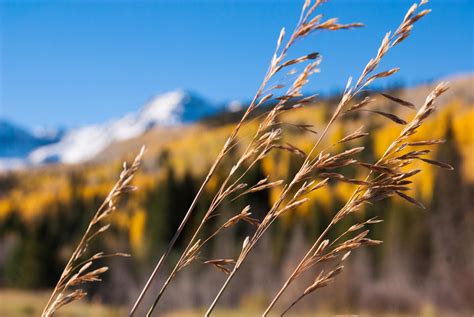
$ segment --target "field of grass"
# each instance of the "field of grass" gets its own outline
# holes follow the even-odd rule
[[[0,290],[0,316],[5,317],[19,317],[40,316],[43,308],[49,297],[51,291],[29,291],[7,290]],[[100,303],[89,302],[85,301],[76,301],[66,306],[57,313],[56,316],[63,317],[90,316],[102,316],[106,317],[123,316],[126,314],[125,309],[107,306]]]
[[[39,316],[50,294],[48,290],[40,291],[26,291],[18,290],[0,289],[0,317],[22,317]],[[77,301],[65,306],[55,314],[55,316],[62,317],[96,316],[101,317],[105,317],[126,316],[127,312],[125,307],[108,306],[99,302],[81,300],[83,301]],[[437,316],[450,317],[472,317],[472,314],[458,314],[438,313],[430,307],[426,307],[423,311],[417,314],[375,313],[345,314],[336,314],[328,312],[298,313],[287,314],[288,316],[311,317],[320,317],[333,316],[346,317],[350,316],[369,317],[413,317],[417,316],[424,317],[433,317]],[[239,309],[234,310],[216,310],[213,316],[218,317],[225,317],[260,316],[259,312],[253,310]],[[161,316],[172,317],[196,317],[203,316],[205,309],[201,310],[187,310],[170,312]]]

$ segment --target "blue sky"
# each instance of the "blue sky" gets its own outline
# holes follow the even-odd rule
[[[292,28],[298,18],[302,1],[289,0],[189,1],[0,1],[0,116],[30,126],[60,126],[71,127],[106,120],[137,109],[153,95],[177,88],[189,89],[215,101],[251,98],[266,69],[281,26]],[[323,5],[321,12],[327,17],[338,16],[342,22],[364,22],[367,26],[362,29],[318,34],[309,38],[295,47],[294,54],[318,50],[323,55],[322,72],[316,76],[308,89],[313,92],[328,93],[344,86],[349,75],[357,75],[376,50],[385,32],[396,27],[413,1],[397,0],[333,0]],[[474,15],[474,0],[433,0],[427,5],[434,11],[416,26],[412,37],[390,53],[382,66],[403,68],[393,80],[413,84],[445,76],[473,71]]]

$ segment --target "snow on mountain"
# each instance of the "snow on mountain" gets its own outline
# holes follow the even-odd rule
[[[49,162],[56,162],[75,163],[87,161],[93,158],[108,146],[114,142],[132,138],[140,135],[157,125],[166,126],[193,122],[216,112],[220,107],[210,103],[197,96],[181,90],[177,90],[153,97],[138,113],[130,113],[118,119],[101,124],[91,125],[66,132],[59,142],[40,147],[29,154],[28,160],[36,165]]]
[[[219,108],[218,106],[207,101],[198,96],[182,90],[175,91],[160,95],[150,100],[142,109],[138,114],[137,119],[143,124],[147,124],[151,122],[155,124],[166,125],[170,125],[193,122],[206,116],[214,114]]]

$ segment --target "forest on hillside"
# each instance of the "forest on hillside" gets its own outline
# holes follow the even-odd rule
[[[394,197],[374,206],[369,206],[340,223],[328,238],[334,238],[353,222],[378,215],[385,220],[370,231],[370,239],[383,240],[383,244],[356,251],[342,277],[314,297],[303,302],[300,308],[317,307],[338,311],[350,310],[393,311],[411,312],[430,307],[437,310],[469,311],[474,309],[474,230],[474,176],[472,163],[474,110],[471,101],[452,99],[439,106],[438,112],[420,130],[413,141],[427,139],[445,139],[446,143],[440,150],[429,154],[429,158],[451,163],[455,171],[439,170],[422,162],[424,172],[414,177],[414,192],[409,193],[426,206],[426,210],[421,210],[400,197]],[[224,120],[222,124],[201,123],[175,132],[169,140],[154,143],[153,138],[164,132],[151,132],[146,138],[149,148],[142,167],[133,183],[140,189],[123,197],[116,213],[112,217],[112,226],[102,239],[93,241],[89,247],[92,251],[129,252],[133,257],[107,259],[111,271],[104,275],[104,283],[86,285],[94,300],[117,304],[129,304],[139,291],[158,257],[170,239],[197,191],[204,175],[233,125]],[[0,178],[0,288],[48,289],[53,287],[75,245],[82,235],[91,217],[113,185],[121,168],[121,156],[84,164],[49,166],[32,170],[3,173]],[[259,307],[267,302],[272,289],[281,284],[298,257],[304,254],[313,237],[327,225],[336,210],[344,204],[356,185],[351,183],[330,181],[329,185],[316,192],[313,200],[281,218],[257,246],[233,289],[224,295],[222,303],[228,306]],[[231,257],[249,231],[249,224],[238,224],[223,232],[218,241],[211,241],[201,253],[202,260],[187,268],[173,281],[174,285],[163,299],[163,307],[169,309],[199,307],[208,303],[215,291],[204,287],[197,289],[192,285],[221,284],[225,275],[213,266],[205,263],[206,259]],[[354,144],[366,147],[364,161],[374,161],[401,128],[385,118],[358,114],[348,116],[331,130],[327,142],[334,142],[362,125],[376,132]],[[274,151],[245,176],[244,182],[252,184],[265,177],[286,177],[295,173],[301,159],[284,151]],[[238,198],[225,200],[217,211],[227,216],[251,203],[254,217],[259,219],[279,195],[279,188],[275,187]],[[329,116],[330,102],[322,100],[304,108],[284,115],[285,122],[321,126]],[[217,186],[226,175],[218,173],[207,185],[189,227],[195,227],[199,218],[205,211]],[[284,138],[292,138],[301,151],[307,151],[313,134],[295,127],[285,130]],[[170,258],[176,258],[189,237],[185,234],[179,240]],[[244,138],[257,128],[251,119],[244,127]],[[127,151],[138,149],[143,138],[127,144]],[[217,219],[204,233],[210,234],[220,225]],[[237,144],[232,150],[236,158],[243,149]],[[379,100],[378,105],[390,107],[390,101]],[[406,110],[395,110],[404,116],[413,115]],[[349,145],[339,144],[339,150],[344,150]],[[223,170],[232,168],[224,165]]]

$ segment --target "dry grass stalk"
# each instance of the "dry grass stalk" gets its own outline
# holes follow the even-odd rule
[[[86,230],[64,269],[42,313],[42,317],[51,316],[61,307],[73,301],[81,299],[87,295],[85,291],[77,286],[90,282],[101,281],[101,275],[109,269],[106,266],[91,270],[92,265],[99,259],[115,256],[129,256],[128,254],[122,253],[104,254],[104,252],[99,252],[86,259],[84,257],[90,241],[107,230],[110,226],[110,223],[104,225],[103,222],[108,216],[116,210],[118,201],[121,195],[128,192],[134,191],[136,188],[130,184],[141,163],[145,149],[143,146],[139,153],[135,158],[131,166],[128,166],[126,162],[123,164],[123,168],[118,180],[90,221]]]
[[[130,312],[130,316],[135,313],[151,284],[192,214],[203,190],[223,160],[228,159],[228,152],[240,142],[238,138],[241,127],[254,110],[271,101],[273,105],[270,110],[255,119],[259,122],[257,130],[249,142],[243,146],[243,151],[218,188],[207,210],[172,270],[165,281],[148,311],[147,316],[151,315],[164,292],[179,271],[197,260],[210,265],[227,274],[227,278],[207,311],[206,316],[210,315],[224,291],[255,245],[275,220],[309,200],[306,195],[327,185],[330,179],[358,185],[352,197],[336,215],[326,230],[322,233],[306,256],[269,306],[264,314],[268,313],[289,284],[303,272],[317,263],[339,258],[342,263],[349,255],[351,250],[364,245],[371,245],[381,243],[367,238],[368,229],[348,240],[348,234],[380,221],[375,218],[353,226],[334,241],[322,240],[328,231],[345,216],[356,211],[365,204],[374,202],[396,194],[417,205],[422,205],[403,192],[408,191],[409,179],[419,171],[401,172],[414,159],[443,167],[448,165],[421,157],[427,154],[428,150],[402,152],[407,146],[422,146],[440,143],[436,141],[408,142],[407,139],[429,115],[435,98],[444,91],[444,86],[438,87],[410,123],[394,114],[366,108],[375,100],[371,96],[354,105],[350,104],[377,79],[388,77],[398,72],[398,68],[375,72],[382,59],[392,47],[396,46],[409,36],[414,23],[427,14],[429,10],[418,11],[419,5],[412,6],[395,32],[386,34],[375,57],[369,61],[354,85],[350,78],[341,99],[327,124],[319,135],[310,124],[295,125],[280,121],[280,115],[286,111],[297,109],[309,103],[315,96],[303,98],[302,89],[308,82],[311,75],[317,72],[321,59],[319,53],[312,53],[290,60],[285,60],[289,49],[297,41],[318,30],[329,31],[359,27],[361,23],[339,24],[335,18],[322,21],[322,15],[314,16],[314,12],[323,1],[304,1],[300,19],[294,31],[284,45],[285,29],[281,31],[271,63],[262,83],[254,98],[227,140],[210,169],[181,223],[150,276]],[[362,127],[324,149],[317,149],[335,121],[348,112],[364,111],[380,115],[400,125],[407,125],[400,136],[388,149],[380,161],[374,164],[359,161],[356,157],[365,149],[357,146],[338,153],[334,153],[337,144],[349,142],[369,135]],[[250,206],[222,221],[217,230],[207,237],[202,237],[202,229],[209,221],[217,216],[217,210],[225,200],[234,200],[248,194],[277,187],[282,186],[280,196],[261,221],[251,217]],[[274,150],[283,150],[304,158],[302,165],[293,178],[272,180],[267,177],[254,184],[246,184],[241,181],[253,167]],[[223,230],[241,222],[246,222],[256,227],[254,234],[245,238],[239,255],[234,259],[204,259],[200,257],[201,249]],[[283,129],[287,125],[318,135],[309,154],[290,144],[281,144]],[[339,262],[328,274],[322,272],[294,303],[290,308],[302,298],[327,284],[343,269]],[[369,175],[365,180],[353,179],[332,171],[355,163],[370,170]],[[285,93],[278,93],[285,85],[271,83],[283,69],[300,64],[305,66],[300,72],[292,68],[283,78],[292,79]],[[381,95],[404,107],[414,109],[414,104],[386,94]]]
[[[350,78],[343,95],[331,118],[293,179],[284,185],[282,193],[257,228],[254,235],[245,239],[240,253],[232,270],[207,311],[206,316],[210,315],[225,289],[241,265],[255,245],[270,226],[279,216],[308,201],[304,195],[314,190],[312,186],[318,178],[323,176],[317,172],[338,168],[357,163],[353,156],[365,149],[358,147],[337,154],[331,155],[326,148],[315,154],[318,146],[331,126],[343,113],[360,110],[370,103],[370,99],[355,107],[349,108],[349,104],[361,91],[366,89],[376,79],[390,76],[398,71],[398,68],[380,72],[374,73],[383,58],[390,49],[403,41],[409,34],[414,23],[430,11],[424,10],[419,13],[415,12],[418,6],[414,5],[410,9],[399,27],[393,35],[387,33],[383,40],[375,58],[371,59],[364,69],[355,85],[351,86]],[[352,207],[358,208],[367,201],[376,201],[389,196],[390,191],[401,192],[407,188],[396,183],[389,182],[386,178],[378,181],[375,185],[365,181],[349,179],[339,174],[323,175],[343,181],[360,185],[360,188],[367,188],[366,195],[355,200]],[[406,121],[393,114],[370,110],[400,124],[406,125]],[[317,286],[325,285],[329,278],[333,278],[340,269],[334,271],[318,280]],[[336,215],[332,222],[336,223],[351,211],[351,208],[345,208]],[[362,137],[364,133],[359,130],[339,142],[358,137]],[[360,245],[373,243],[366,239],[355,243]],[[404,131],[413,131],[413,122]],[[272,303],[265,314],[270,310],[274,303]],[[371,188],[370,186],[378,186],[376,190]],[[296,190],[295,195],[290,194]],[[402,166],[406,161],[400,163]],[[390,174],[395,173],[393,169]],[[315,7],[320,3],[316,2]]]
[[[347,215],[357,212],[364,205],[373,203],[392,196],[396,194],[419,207],[423,208],[422,204],[415,199],[404,193],[410,189],[407,185],[411,184],[410,178],[421,170],[410,170],[406,172],[413,160],[422,159],[421,156],[427,154],[429,150],[415,151],[410,151],[400,156],[401,151],[412,144],[416,146],[437,144],[443,142],[439,140],[429,140],[412,143],[407,141],[408,137],[416,133],[417,129],[429,116],[434,110],[434,100],[446,90],[448,86],[444,83],[440,83],[427,98],[424,104],[419,110],[416,115],[395,140],[391,144],[377,163],[369,166],[370,172],[366,179],[369,185],[357,187],[344,207],[339,210],[326,228],[319,236],[273,299],[263,315],[266,316],[286,289],[303,273],[316,264],[340,258],[337,262],[336,269],[326,274],[322,270],[314,282],[303,291],[303,293],[282,313],[284,314],[303,298],[316,290],[329,284],[343,269],[343,263],[351,253],[347,253],[362,246],[378,244],[382,242],[366,238],[370,230],[365,230],[353,238],[344,240],[350,233],[365,229],[367,225],[379,222],[375,217],[365,222],[353,225],[337,238],[332,241],[323,240],[329,231]],[[430,163],[444,168],[453,169],[448,164],[437,162]]]
[[[317,23],[321,17],[308,22],[306,18],[302,18],[301,27],[294,33],[284,48],[279,51],[285,33],[284,29],[281,30],[274,56],[261,85],[249,106],[227,140],[210,169],[175,234],[154,269],[130,312],[130,316],[134,314],[160,268],[174,246],[175,242],[181,234],[193,211],[205,187],[226,155],[235,145],[240,130],[245,121],[253,111],[274,97],[271,91],[277,89],[281,89],[282,85],[274,85],[268,88],[269,82],[284,68],[310,60],[317,60],[308,66],[305,70],[296,80],[294,84],[287,94],[276,98],[279,102],[267,116],[244,153],[231,171],[227,180],[222,184],[221,189],[215,198],[203,222],[204,223],[224,198],[240,189],[240,184],[234,184],[227,186],[228,181],[243,164],[254,158],[254,162],[262,159],[275,145],[281,134],[281,130],[266,131],[274,125],[278,114],[284,110],[282,104],[289,99],[301,96],[300,90],[306,79],[316,68],[319,62],[319,53],[312,53],[293,60],[284,61],[288,50],[297,39],[304,37],[318,28],[335,29],[341,29],[355,27],[360,25],[339,25],[336,20],[326,21],[325,28]],[[195,239],[193,238],[183,254],[182,260]],[[240,180],[250,168],[241,175]],[[175,270],[181,264],[177,263]],[[200,227],[196,233],[200,231]],[[174,276],[173,272],[170,276]]]
[[[176,239],[181,233],[192,212],[196,202],[205,186],[214,173],[217,166],[232,147],[238,144],[237,137],[239,131],[244,122],[254,110],[271,100],[277,101],[276,103],[260,122],[258,129],[238,160],[230,170],[227,176],[221,184],[200,224],[189,242],[182,255],[162,287],[148,313],[150,315],[166,288],[179,270],[198,258],[198,252],[208,240],[237,220],[241,220],[256,224],[255,220],[248,217],[232,217],[210,237],[202,240],[198,238],[202,228],[215,214],[216,210],[224,200],[231,197],[238,198],[247,194],[278,186],[282,183],[282,180],[271,181],[264,179],[252,186],[241,183],[244,176],[272,150],[285,150],[305,156],[305,153],[290,144],[283,145],[279,144],[282,132],[278,118],[281,113],[288,110],[285,106],[288,102],[299,98],[298,104],[291,107],[295,109],[311,101],[313,98],[302,98],[301,88],[308,82],[309,76],[318,71],[317,67],[321,61],[318,53],[311,53],[292,60],[285,60],[289,48],[298,40],[317,30],[336,30],[362,26],[358,23],[348,24],[339,24],[336,19],[330,19],[321,23],[322,15],[312,18],[311,14],[321,1],[303,9],[302,17],[296,29],[284,46],[282,45],[285,34],[284,28],[281,32],[277,42],[276,50],[262,84],[250,105],[226,142],[208,174],[171,242],[152,273],[130,313],[133,315],[154,277],[173,246]],[[283,89],[284,85],[273,85],[269,87],[270,83],[280,71],[290,66],[300,64],[307,61],[306,67],[300,73],[290,72],[295,78],[285,93],[278,95],[276,90]],[[309,131],[309,127],[296,125],[300,128]]]

